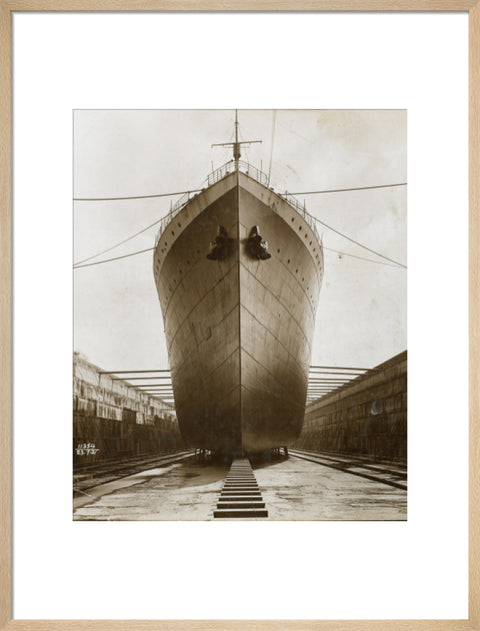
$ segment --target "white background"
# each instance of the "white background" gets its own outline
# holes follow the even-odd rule
[[[463,14],[276,14],[144,14],[16,14],[14,21],[14,354],[14,564],[15,618],[305,618],[467,618],[467,359],[468,353],[467,268],[467,16]],[[239,523],[71,522],[71,326],[72,110],[76,108],[217,108],[408,108],[409,173],[409,520],[401,523],[295,522]]]

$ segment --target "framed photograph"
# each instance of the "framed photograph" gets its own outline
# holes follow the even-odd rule
[[[121,8],[107,2],[69,6],[40,2],[32,6],[3,3],[2,72],[8,98],[2,102],[2,358],[1,623],[7,628],[296,629],[479,629],[478,497],[478,318],[479,8],[475,2],[443,2],[433,10],[422,3],[261,5],[149,3]]]

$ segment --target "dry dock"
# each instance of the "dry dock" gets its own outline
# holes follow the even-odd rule
[[[359,462],[355,459],[343,459],[343,468],[320,464],[291,455],[288,459],[280,456],[273,460],[253,462],[253,472],[268,514],[268,518],[258,518],[262,521],[295,520],[405,520],[407,516],[407,495],[405,477],[400,478],[402,489],[387,483],[392,469],[392,464]],[[161,467],[151,468],[108,483],[94,485],[74,495],[74,520],[214,520],[214,514],[230,465],[210,462],[198,463],[191,457],[183,461]],[[372,477],[363,477],[362,471]]]

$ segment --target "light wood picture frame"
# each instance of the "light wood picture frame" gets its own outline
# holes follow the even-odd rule
[[[130,629],[172,631],[187,629],[191,631],[242,631],[246,629],[273,631],[284,629],[303,631],[325,630],[346,631],[388,630],[428,631],[480,629],[480,458],[479,403],[480,381],[480,262],[479,258],[480,220],[480,0],[297,0],[151,0],[67,0],[0,0],[0,47],[1,52],[0,145],[0,259],[1,281],[0,306],[0,629],[41,631],[67,629],[111,630]],[[24,620],[12,619],[12,391],[12,238],[12,20],[14,12],[30,12],[203,11],[388,12],[468,12],[469,28],[469,350],[469,620],[261,620]]]

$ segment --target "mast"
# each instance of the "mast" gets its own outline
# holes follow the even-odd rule
[[[220,146],[232,146],[233,150],[233,156],[235,163],[235,169],[238,170],[239,162],[241,155],[241,150],[240,152],[241,145],[249,145],[253,143],[261,143],[261,140],[239,141],[238,136],[239,125],[238,118],[238,111],[236,108],[235,113],[235,142],[217,143],[211,144],[211,147]]]
[[[236,168],[238,171],[238,162],[241,155],[240,149],[240,145],[238,141],[238,111],[236,108],[235,113],[235,142],[233,146],[233,151],[234,159],[236,164]]]

